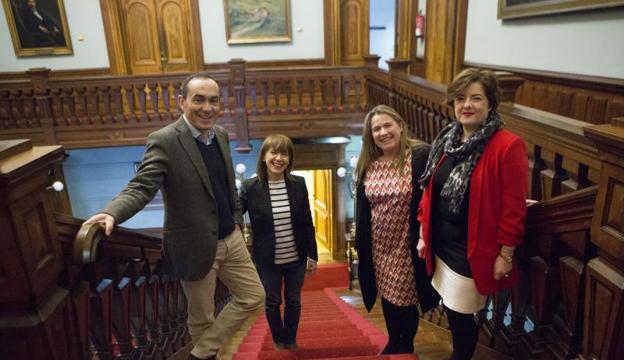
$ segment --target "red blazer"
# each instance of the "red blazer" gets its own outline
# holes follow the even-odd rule
[[[496,281],[493,276],[494,263],[502,245],[517,246],[523,241],[528,181],[528,163],[526,149],[523,140],[508,131],[501,129],[490,138],[472,173],[469,194],[468,217],[468,234],[467,257],[477,289],[482,294],[486,295],[512,286],[516,283],[518,276],[515,264],[509,277]],[[433,259],[430,232],[435,230],[430,228],[432,192],[432,181],[430,181],[422,196],[418,218],[420,222],[426,247],[426,262],[427,272],[431,275],[433,271]],[[434,174],[444,157],[436,166]]]

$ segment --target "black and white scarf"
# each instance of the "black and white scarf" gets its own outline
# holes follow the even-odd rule
[[[450,124],[441,131],[433,142],[431,150],[428,157],[426,168],[422,175],[418,181],[424,189],[430,180],[436,166],[444,153],[449,158],[458,162],[449,175],[440,194],[445,200],[449,201],[450,212],[458,214],[474,168],[484,149],[487,142],[492,135],[502,127],[502,121],[499,115],[495,111],[491,111],[483,125],[464,143],[460,142],[463,130],[461,125],[457,120]]]

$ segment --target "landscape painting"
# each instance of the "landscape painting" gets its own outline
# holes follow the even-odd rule
[[[241,44],[275,42],[291,42],[290,7],[290,0],[224,0],[225,14],[226,35],[228,44]]]

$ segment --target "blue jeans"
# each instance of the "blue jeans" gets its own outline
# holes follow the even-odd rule
[[[298,325],[300,317],[301,307],[300,297],[306,270],[306,261],[302,261],[289,264],[281,265],[276,265],[272,267],[258,268],[258,272],[266,293],[265,310],[267,319],[273,339],[276,344],[290,345],[296,343],[296,337]],[[284,285],[284,292],[285,304],[283,320],[280,311],[282,287],[282,281]]]

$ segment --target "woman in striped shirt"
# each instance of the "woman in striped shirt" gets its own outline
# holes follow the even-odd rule
[[[242,212],[248,211],[251,220],[252,232],[252,255],[266,293],[265,311],[276,349],[296,349],[296,337],[301,307],[300,296],[305,274],[314,272],[318,258],[315,237],[315,232],[310,211],[307,188],[303,178],[291,174],[294,152],[292,141],[284,135],[271,135],[265,139],[260,151],[257,167],[257,176],[244,181],[241,187],[240,199]],[[283,317],[280,312],[282,280],[284,284],[284,295],[285,305]]]

